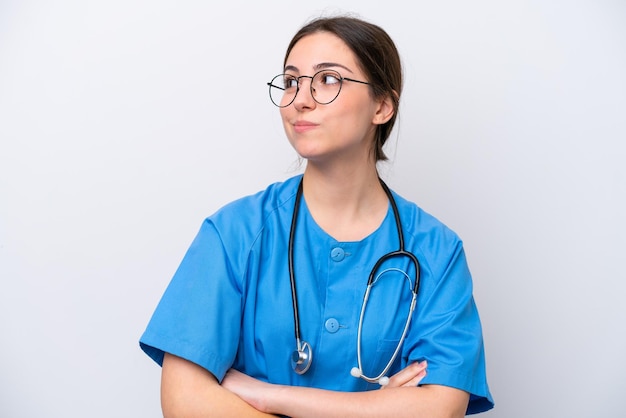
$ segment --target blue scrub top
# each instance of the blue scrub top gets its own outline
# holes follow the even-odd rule
[[[272,383],[304,386],[343,391],[363,391],[380,387],[351,376],[350,371],[357,363],[357,332],[360,312],[370,271],[381,255],[398,249],[398,232],[391,207],[383,223],[370,235],[359,242],[338,242],[316,225],[302,198],[294,246],[294,261],[300,321],[301,338],[311,345],[313,353],[312,367],[303,375],[296,374],[290,366],[291,353],[295,350],[294,321],[288,266],[288,240],[296,192],[301,176],[270,185],[266,190],[230,203],[205,220],[165,292],[140,340],[140,347],[160,365],[165,351],[207,368],[220,382],[231,367],[258,379]],[[454,232],[412,203],[394,194],[399,211],[405,237],[405,248],[416,256],[420,263],[421,277],[416,309],[400,353],[388,375],[392,375],[413,361],[428,360],[427,376],[420,383],[451,386],[471,393],[468,414],[490,410],[494,404],[487,384],[481,325],[472,294],[472,283],[461,240]],[[361,352],[364,374],[372,377],[379,374],[392,356],[403,330],[411,300],[411,287],[416,274],[408,259],[392,259],[381,266],[377,273],[378,279],[372,288],[363,323]],[[410,284],[403,272],[409,273]]]

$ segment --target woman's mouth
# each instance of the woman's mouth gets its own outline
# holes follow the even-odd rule
[[[294,129],[296,133],[303,133],[311,130],[317,127],[318,125],[314,123],[306,121],[298,121],[293,124]]]

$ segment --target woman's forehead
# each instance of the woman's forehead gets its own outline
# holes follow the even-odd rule
[[[342,67],[351,72],[356,71],[358,65],[354,54],[343,40],[331,33],[325,32],[316,32],[302,38],[294,45],[287,58],[285,64],[285,69],[289,69],[302,72],[313,71],[333,66]]]

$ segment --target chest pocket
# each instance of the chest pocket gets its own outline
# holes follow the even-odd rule
[[[364,374],[370,377],[376,377],[382,372],[391,358],[399,343],[399,339],[392,340],[386,339],[382,339],[378,341],[375,353],[369,353],[370,359],[365,358],[368,353],[362,353],[363,359]],[[391,367],[387,373],[387,376],[390,377],[395,373],[400,370],[401,352],[400,352],[394,361]],[[379,388],[379,384],[368,384],[368,389],[372,389]]]

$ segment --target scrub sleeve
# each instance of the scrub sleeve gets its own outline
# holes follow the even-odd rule
[[[147,328],[140,341],[141,348],[161,366],[165,351],[186,359],[201,366],[211,372],[220,382],[234,361],[240,334],[241,310],[242,299],[240,287],[233,275],[228,256],[225,252],[215,228],[210,220],[206,220],[186,254],[157,307]]]

